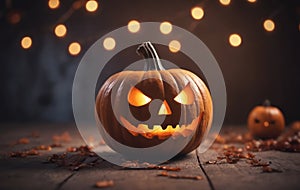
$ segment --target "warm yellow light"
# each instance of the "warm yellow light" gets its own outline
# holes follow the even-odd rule
[[[257,1],[255,0],[246,0],[251,3],[255,3]]]
[[[203,18],[204,14],[204,10],[200,7],[195,7],[191,9],[191,14],[194,19],[199,20]]]
[[[56,26],[54,31],[56,36],[60,37],[64,37],[66,34],[67,33],[67,29],[65,25],[61,24],[60,24]]]
[[[182,91],[174,98],[175,101],[181,104],[188,105],[193,103],[195,99],[195,97],[192,89],[189,83],[188,85],[186,85]]]
[[[129,31],[133,33],[135,33],[139,31],[140,29],[140,23],[139,22],[135,20],[131,20],[128,24],[128,26],[127,26]]]
[[[68,49],[70,54],[73,55],[78,55],[80,53],[81,49],[81,47],[79,43],[78,42],[74,42],[70,44]]]
[[[219,1],[221,4],[226,6],[230,4],[231,0],[219,0]]]
[[[158,115],[171,115],[172,113],[172,112],[166,100],[164,100],[159,110]]]
[[[32,45],[32,39],[30,37],[26,36],[27,37],[23,37],[21,41],[21,44],[22,48],[27,49],[29,49]]]
[[[236,34],[231,34],[229,38],[229,42],[233,47],[237,47],[241,45],[242,41],[242,39],[240,35]]]
[[[169,22],[162,22],[160,25],[160,29],[161,33],[166,34],[167,34],[171,33],[172,29],[172,24]]]
[[[172,40],[169,44],[169,50],[174,53],[178,52],[181,48],[181,46],[180,42],[176,40]]]
[[[272,20],[268,19],[264,21],[263,25],[265,30],[270,32],[274,30],[275,28],[275,24]]]
[[[60,1],[58,0],[49,0],[48,3],[49,8],[54,9],[58,8],[60,4]]]
[[[87,0],[86,6],[85,6],[87,11],[89,12],[93,12],[97,10],[98,6],[98,2],[95,0],[89,0],[88,2]]]
[[[133,86],[128,94],[128,101],[131,105],[139,107],[140,106],[142,106],[147,104],[152,101],[151,100],[151,99],[138,89],[134,87]]]
[[[104,39],[103,44],[103,46],[106,50],[110,50],[109,51],[114,49],[116,45],[116,43],[114,39],[115,38],[109,37],[108,37]]]

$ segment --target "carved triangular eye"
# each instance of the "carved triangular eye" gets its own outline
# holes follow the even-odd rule
[[[152,101],[151,100],[151,99],[138,89],[134,87],[132,87],[129,92],[128,95],[128,101],[131,105],[139,107],[140,106],[142,106],[147,104]]]
[[[177,102],[181,104],[188,105],[193,103],[195,99],[193,91],[191,88],[190,83],[188,83],[184,88],[184,89],[173,99]]]

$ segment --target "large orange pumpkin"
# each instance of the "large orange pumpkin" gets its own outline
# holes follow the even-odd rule
[[[256,137],[263,138],[275,138],[279,136],[282,132],[283,131],[285,126],[285,122],[284,117],[281,111],[276,107],[271,105],[270,101],[266,100],[262,106],[256,106],[250,113],[248,117],[248,127],[250,131],[251,134]]]
[[[174,146],[176,146],[176,141],[184,141],[187,137],[191,137],[189,141],[184,148],[179,154],[187,154],[199,146],[202,140],[204,134],[210,127],[212,121],[213,113],[212,100],[208,89],[202,80],[196,75],[189,71],[181,69],[173,69],[165,70],[161,64],[160,60],[153,46],[150,42],[145,42],[137,48],[137,52],[147,58],[146,66],[144,71],[122,71],[111,76],[103,85],[99,91],[96,100],[96,111],[98,118],[104,129],[100,129],[101,134],[105,130],[113,139],[122,144],[127,146],[139,148],[151,147],[159,144],[170,138],[174,140]],[[112,148],[119,152],[121,151],[112,143],[108,140],[107,144]],[[125,114],[121,107],[127,105],[129,109]],[[116,93],[112,93],[114,88],[117,89]],[[162,118],[161,122],[157,122]]]

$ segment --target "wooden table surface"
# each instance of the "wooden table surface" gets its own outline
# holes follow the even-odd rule
[[[77,171],[73,171],[65,167],[60,167],[53,163],[44,164],[48,157],[54,154],[64,153],[67,147],[84,145],[75,125],[47,125],[33,124],[29,125],[13,124],[1,124],[0,129],[0,169],[0,189],[89,189],[93,189],[96,182],[104,180],[113,180],[114,185],[104,189],[170,189],[191,190],[196,189],[207,190],[214,189],[218,190],[253,189],[257,190],[264,189],[280,190],[285,189],[290,190],[295,189],[300,190],[300,153],[291,153],[276,151],[272,151],[258,152],[254,153],[256,157],[266,161],[271,161],[273,168],[280,169],[281,172],[267,173],[263,173],[261,167],[252,167],[245,161],[240,161],[235,164],[224,163],[222,164],[205,164],[205,161],[214,160],[218,154],[217,150],[212,148],[202,154],[198,154],[198,159],[195,151],[184,157],[167,163],[166,165],[181,168],[180,172],[170,172],[168,173],[179,175],[199,175],[203,176],[203,180],[177,179],[158,176],[156,175],[162,171],[156,170],[130,169],[130,170],[115,166],[105,161],[94,167],[90,167],[82,168]],[[25,158],[13,158],[9,156],[10,152],[24,150],[36,146],[44,144],[52,144],[52,135],[64,133],[67,130],[72,138],[70,142],[62,143],[64,147],[54,148],[50,151],[40,151],[41,154],[37,156],[28,156]],[[12,143],[23,137],[27,138],[31,141],[27,144],[20,144],[12,146]],[[40,134],[37,138],[29,137],[34,130]]]

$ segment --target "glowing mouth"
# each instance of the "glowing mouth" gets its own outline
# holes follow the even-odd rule
[[[154,125],[152,130],[147,126],[149,125],[144,124],[140,124],[136,127],[133,125],[127,120],[124,117],[120,116],[120,122],[121,120],[123,126],[134,136],[142,135],[144,137],[148,139],[152,139],[156,135],[159,139],[163,140],[170,137],[175,138],[181,135],[181,136],[186,137],[190,135],[195,131],[197,127],[199,122],[200,116],[199,116],[192,121],[189,125],[179,125],[179,124],[174,128],[170,125],[168,125],[166,129],[164,129],[159,125]]]

